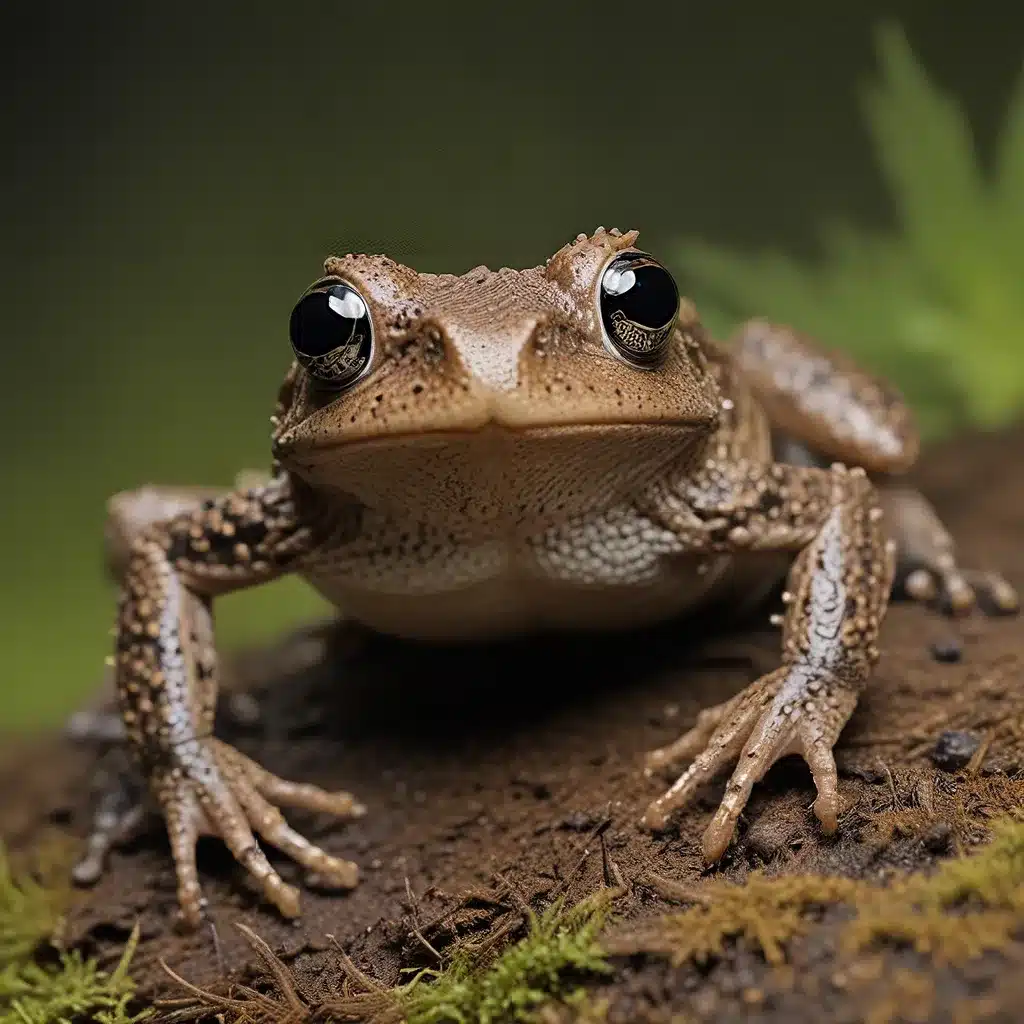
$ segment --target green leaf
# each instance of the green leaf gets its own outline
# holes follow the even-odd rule
[[[864,91],[864,107],[877,158],[898,215],[898,229],[882,234],[832,222],[821,226],[821,259],[807,264],[780,252],[737,253],[700,240],[686,240],[676,248],[674,263],[710,329],[726,336],[743,320],[755,315],[786,323],[852,354],[863,366],[899,386],[915,410],[925,438],[935,437],[972,424],[991,428],[1008,422],[1024,410],[1024,119],[1024,68],[1017,81],[1000,141],[994,182],[987,181],[978,161],[969,125],[961,107],[935,87],[913,54],[900,27],[886,22],[877,31],[880,76]]]
[[[998,223],[1003,226],[1004,242],[1004,254],[1008,264],[1019,271],[1024,264],[1024,64],[1021,65],[1008,106],[1007,116],[997,144],[995,167],[995,213]]]
[[[937,89],[914,57],[902,28],[887,22],[877,30],[876,45],[882,71],[881,79],[864,90],[863,107],[878,162],[888,185],[905,238],[922,267],[930,271],[942,294],[953,297],[971,288],[976,277],[989,269],[982,258],[986,239],[991,239],[989,202],[976,157],[973,137],[965,113],[957,102]]]

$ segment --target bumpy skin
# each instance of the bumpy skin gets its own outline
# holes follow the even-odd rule
[[[972,594],[971,577],[957,569],[948,537],[921,498],[881,494],[866,473],[893,474],[912,464],[918,444],[906,410],[892,391],[788,330],[755,321],[728,350],[713,344],[684,300],[665,362],[643,371],[614,357],[603,341],[596,285],[610,258],[633,247],[636,234],[599,230],[564,247],[543,266],[524,271],[475,269],[460,277],[420,275],[383,257],[351,256],[326,261],[325,274],[356,287],[370,308],[377,344],[370,372],[347,393],[328,393],[293,364],[282,387],[274,423],[274,472],[269,482],[197,502],[164,518],[128,501],[119,529],[135,536],[124,572],[116,654],[117,691],[126,734],[169,828],[184,919],[196,924],[203,908],[194,850],[200,832],[217,833],[285,915],[298,913],[298,893],[279,878],[258,847],[258,835],[339,887],[356,884],[356,865],[326,855],[289,828],[275,805],[302,806],[349,817],[362,811],[352,797],[278,779],[211,735],[218,675],[209,612],[212,597],[292,572],[302,574],[358,623],[394,634],[441,640],[550,628],[621,629],[665,619],[729,593],[764,594],[777,579],[747,552],[775,552],[790,563],[781,665],[736,697],[703,713],[689,734],[648,758],[649,770],[687,758],[693,763],[644,816],[646,825],[659,828],[712,774],[739,762],[703,844],[709,861],[722,856],[753,785],[778,758],[795,751],[807,759],[818,791],[814,810],[826,832],[836,829],[838,794],[832,748],[878,658],[876,640],[896,570],[897,545],[914,560],[919,597]],[[788,463],[774,459],[773,426],[814,456]],[[1001,577],[972,577],[1006,611],[1017,599]],[[883,520],[912,507],[914,524]]]

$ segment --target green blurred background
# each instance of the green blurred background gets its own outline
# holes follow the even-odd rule
[[[268,415],[289,354],[285,324],[292,304],[329,252],[380,250],[426,271],[537,264],[577,232],[601,225],[641,229],[644,246],[671,257],[688,238],[754,251],[770,245],[814,260],[821,225],[834,219],[885,231],[895,214],[870,148],[857,90],[876,71],[875,27],[883,17],[896,18],[932,79],[963,102],[983,156],[993,150],[1024,51],[1024,5],[900,3],[883,5],[562,3],[354,5],[293,3],[182,3],[175,5],[4,3],[0,9],[3,87],[3,343],[0,355],[4,452],[0,609],[5,657],[0,694],[0,727],[30,728],[55,721],[81,701],[100,678],[114,604],[99,558],[105,499],[111,492],[149,482],[229,483],[237,469],[267,464]],[[286,582],[223,601],[218,613],[223,643],[234,644],[315,614],[320,603],[298,583]]]

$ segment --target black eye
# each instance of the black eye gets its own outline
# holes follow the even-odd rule
[[[607,339],[616,354],[633,363],[649,365],[659,362],[667,351],[670,335],[678,314],[679,298],[677,286],[668,271],[650,256],[639,252],[628,252],[614,258],[605,269],[601,279],[599,294],[600,311]]]
[[[293,350],[299,363],[315,378],[336,388],[348,386],[361,376],[370,365],[373,339],[371,321],[366,303],[353,287],[340,283],[305,295],[293,309],[290,319],[290,337]]]

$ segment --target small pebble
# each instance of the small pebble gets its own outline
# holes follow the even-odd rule
[[[948,822],[938,820],[922,837],[922,843],[927,851],[936,855],[940,855],[948,852],[953,844],[953,831]]]
[[[965,766],[970,760],[979,747],[981,742],[980,738],[970,732],[955,730],[948,730],[939,735],[931,755],[934,762],[939,768],[948,771],[955,771]]]
[[[959,639],[955,637],[947,637],[933,642],[930,646],[931,655],[936,661],[944,663],[956,663],[961,660],[963,653],[962,645]]]

